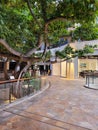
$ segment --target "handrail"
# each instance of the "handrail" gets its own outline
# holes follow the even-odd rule
[[[12,80],[0,81],[0,84],[9,83],[17,82],[18,80],[19,79],[10,79]],[[33,78],[22,78],[20,79],[19,80],[20,81],[29,80]]]
[[[89,76],[96,76],[97,77],[98,76],[98,72],[88,72],[84,75]]]

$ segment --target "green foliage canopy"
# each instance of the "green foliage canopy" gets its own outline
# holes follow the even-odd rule
[[[43,40],[47,45],[49,42],[54,43],[57,41],[60,36],[68,34],[66,30],[67,25],[71,22],[72,24],[77,23],[82,23],[94,21],[95,18],[98,12],[97,13],[98,5],[98,0],[11,0],[0,0],[0,27],[0,38],[5,39],[10,45],[11,46],[18,51],[25,53],[26,51],[36,47],[40,34],[43,38]]]
[[[75,50],[75,49],[68,45],[68,46],[64,48],[64,50],[60,52],[61,51],[57,51],[56,54],[56,56],[60,58],[61,59],[65,60],[69,60],[69,59],[79,56],[77,57],[82,57],[90,53],[93,53],[94,52],[94,48],[98,47],[95,45],[94,46],[90,45],[85,45],[85,47],[84,48],[79,50]]]
[[[85,24],[81,26],[75,29],[77,30],[74,31],[73,38],[73,39],[77,40],[80,39],[84,41],[85,40],[91,40],[98,39],[98,28],[96,23],[96,25],[94,24]]]

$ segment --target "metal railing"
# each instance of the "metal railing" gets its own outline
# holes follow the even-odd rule
[[[0,104],[5,103],[10,103],[19,98],[21,98],[28,95],[33,94],[34,94],[40,90],[41,88],[47,84],[47,82],[45,78],[44,79],[40,78],[24,78],[19,80],[19,84],[17,87],[17,79],[4,81],[0,81]]]
[[[89,88],[93,89],[98,90],[98,72],[90,72],[84,76],[86,76],[86,82],[84,86],[88,88]]]

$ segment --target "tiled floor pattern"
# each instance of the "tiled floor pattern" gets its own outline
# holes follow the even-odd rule
[[[0,112],[0,130],[64,130],[98,130],[98,91],[96,90],[88,89],[84,87],[83,86],[85,82],[83,79],[71,80],[66,79],[58,77],[46,77],[50,80],[51,84],[51,87],[46,91],[35,98],[25,101],[20,104],[7,108]]]

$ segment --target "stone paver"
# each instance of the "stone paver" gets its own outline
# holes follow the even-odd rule
[[[82,79],[70,80],[58,77],[47,77],[49,81],[50,79],[51,85],[51,87],[47,90],[41,94],[34,98],[32,98],[21,103],[10,107],[0,112],[0,130],[64,130],[98,130],[98,90],[94,90],[83,87],[84,83],[85,83],[84,79]]]

